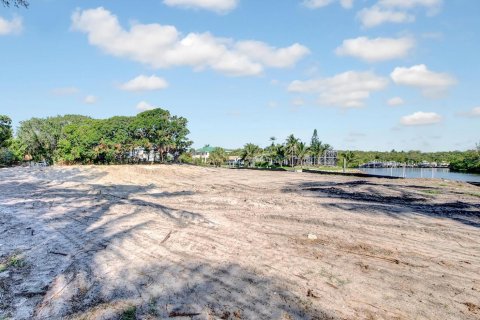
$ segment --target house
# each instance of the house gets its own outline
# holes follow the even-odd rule
[[[231,167],[239,167],[244,165],[244,161],[242,160],[240,156],[228,156],[227,163],[228,166]]]
[[[192,154],[193,159],[202,159],[202,162],[206,163],[209,156],[212,151],[216,149],[216,147],[211,147],[210,145],[206,145],[202,148],[198,149],[196,149]]]

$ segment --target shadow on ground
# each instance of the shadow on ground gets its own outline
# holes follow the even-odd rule
[[[478,204],[459,200],[453,201],[433,201],[433,197],[440,192],[438,188],[412,185],[402,185],[362,180],[342,183],[326,182],[314,182],[304,183],[284,189],[283,192],[301,194],[305,196],[309,196],[347,200],[343,202],[334,201],[322,204],[326,208],[337,208],[355,213],[365,213],[384,214],[397,219],[406,214],[415,214],[438,218],[447,218],[474,227],[480,228],[480,212]],[[449,200],[455,197],[448,197]]]
[[[142,239],[148,247],[156,246],[168,254],[148,255],[144,246],[136,243],[144,230],[162,223],[173,228],[186,229],[194,225],[212,229],[213,224],[200,213],[172,208],[159,203],[166,197],[189,197],[192,192],[155,192],[151,186],[87,184],[97,174],[89,176],[82,171],[70,170],[68,181],[79,182],[75,187],[65,186],[61,179],[65,172],[56,176],[54,181],[21,179],[10,172],[2,172],[0,183],[0,258],[19,251],[25,262],[25,267],[12,268],[0,274],[0,317],[47,319],[69,318],[88,319],[131,319],[180,318],[204,319],[212,316],[223,319],[270,319],[274,318],[297,319],[332,319],[324,311],[314,309],[306,297],[297,297],[281,286],[281,280],[265,276],[233,263],[219,265],[191,256],[181,251],[168,251],[162,242]],[[132,210],[126,212],[116,212],[125,204]],[[134,247],[131,251],[125,250],[123,246],[127,242]],[[41,173],[40,178],[48,179],[49,173]],[[150,218],[136,219],[148,212]],[[111,228],[122,224],[122,228]]]

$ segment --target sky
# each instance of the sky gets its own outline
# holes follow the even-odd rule
[[[309,143],[314,128],[322,141],[342,150],[407,150],[440,151],[473,149],[480,140],[480,18],[480,1],[473,0],[172,0],[114,1],[32,0],[28,9],[0,6],[0,113],[11,117],[15,126],[32,117],[43,117],[67,114],[82,114],[97,118],[107,118],[116,115],[132,116],[144,110],[160,107],[189,120],[190,137],[197,148],[206,145],[236,148],[250,142],[265,147],[272,136],[282,143],[290,133]]]

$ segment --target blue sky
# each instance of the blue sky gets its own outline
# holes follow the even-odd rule
[[[153,0],[138,2],[122,0],[110,1],[83,1],[36,0],[26,9],[0,7],[0,113],[9,115],[16,125],[25,119],[63,114],[81,114],[102,118],[118,115],[132,115],[152,107],[162,107],[189,120],[190,137],[197,147],[207,144],[232,148],[251,142],[266,146],[273,135],[281,142],[291,133],[308,142],[315,127],[321,139],[339,149],[368,150],[466,150],[480,142],[480,64],[477,59],[480,48],[480,1],[464,0],[194,0]]]

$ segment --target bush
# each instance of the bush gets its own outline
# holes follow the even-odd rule
[[[13,165],[16,161],[16,158],[13,152],[10,150],[6,148],[1,148],[0,151],[0,166],[9,166]]]

